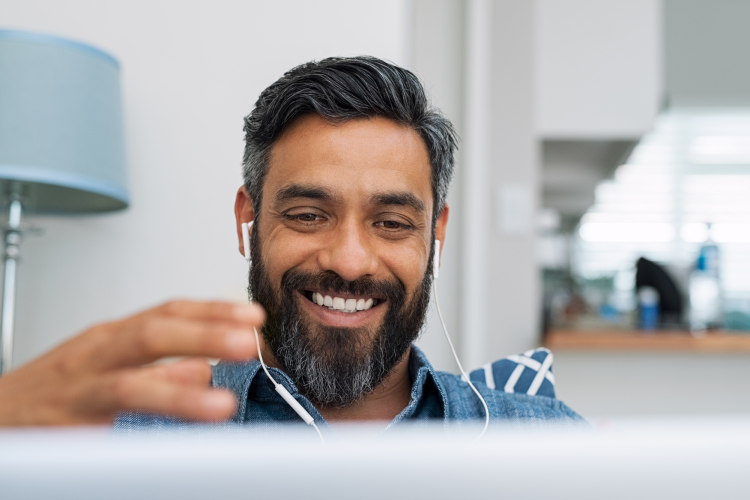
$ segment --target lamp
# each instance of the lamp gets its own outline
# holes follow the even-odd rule
[[[113,57],[93,47],[60,37],[12,30],[0,30],[0,196],[8,207],[8,223],[4,230],[5,254],[5,268],[0,336],[0,373],[8,373],[12,362],[16,277],[22,231],[21,212],[36,214],[79,214],[120,210],[128,206],[119,75],[119,64]]]

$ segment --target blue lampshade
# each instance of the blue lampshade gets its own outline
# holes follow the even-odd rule
[[[22,189],[24,210],[41,214],[99,212],[122,209],[128,206],[119,65],[113,57],[93,47],[58,37],[18,31],[0,30],[0,197],[15,189]]]

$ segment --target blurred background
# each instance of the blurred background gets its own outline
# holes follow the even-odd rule
[[[233,214],[234,193],[241,183],[242,121],[263,89],[296,64],[335,55],[375,55],[411,69],[422,78],[434,101],[456,125],[462,140],[457,173],[450,194],[451,217],[442,262],[440,292],[448,327],[455,333],[461,357],[470,368],[544,344],[554,351],[558,396],[586,417],[750,413],[745,381],[750,375],[750,286],[750,29],[750,2],[743,0],[434,0],[200,1],[3,0],[0,27],[68,37],[104,50],[120,61],[130,207],[109,215],[28,217],[44,234],[24,238],[19,272],[14,365],[22,364],[96,322],[121,317],[174,297],[245,300],[245,262],[238,253]],[[457,371],[432,310],[420,344],[438,369]]]

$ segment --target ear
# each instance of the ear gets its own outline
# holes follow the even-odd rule
[[[238,189],[236,196],[234,208],[236,221],[236,228],[240,253],[244,258],[244,247],[242,233],[242,223],[248,223],[255,220],[253,202],[244,185]]]
[[[448,222],[449,214],[449,205],[446,203],[443,210],[439,216],[436,222],[435,229],[435,239],[441,241],[439,251],[441,256],[443,250],[445,246],[446,228]]]

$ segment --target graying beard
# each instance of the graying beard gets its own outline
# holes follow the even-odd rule
[[[279,346],[279,356],[292,365],[285,368],[294,375],[293,379],[300,380],[306,380],[304,386],[299,388],[306,396],[320,406],[341,408],[348,407],[375,390],[376,385],[373,381],[374,365],[380,365],[382,370],[384,362],[382,349],[373,349],[369,355],[355,366],[355,370],[351,377],[345,381],[341,380],[333,370],[328,368],[312,350],[304,348],[299,341],[302,336],[300,329],[300,320],[280,327],[289,330],[281,334],[282,342]],[[380,353],[379,359],[373,359],[372,352]],[[378,338],[381,343],[383,338]]]

